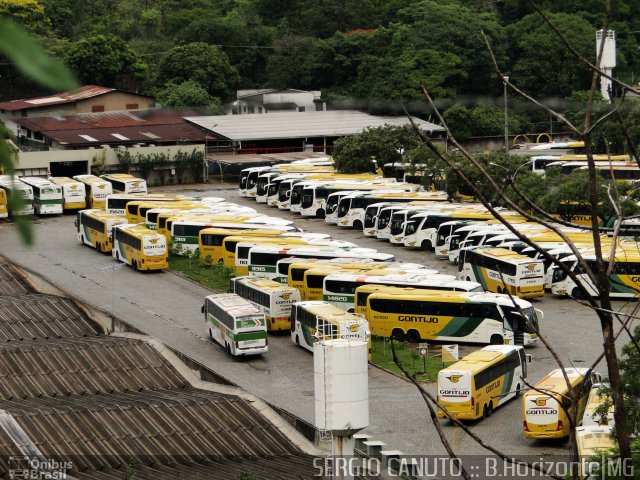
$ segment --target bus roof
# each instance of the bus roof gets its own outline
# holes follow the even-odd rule
[[[559,393],[564,395],[568,390],[561,368],[553,370],[536,383],[534,387],[539,390]],[[589,370],[586,368],[566,368],[566,373],[572,386],[574,386],[581,382]],[[541,395],[541,393],[533,389],[526,392],[524,396],[531,395]]]
[[[54,183],[58,185],[73,184],[83,184],[80,181],[69,177],[49,177],[49,180]]]
[[[479,303],[488,302],[497,304],[501,306],[512,307],[515,301],[521,309],[532,307],[531,303],[523,299],[502,294],[487,292],[478,292],[433,290],[407,287],[391,287],[397,290],[386,290],[382,289],[372,294],[378,296],[375,298],[390,299],[398,297],[409,297],[413,299],[419,298],[429,301],[458,302]]]
[[[220,305],[228,313],[235,316],[262,315],[259,309],[242,297],[233,293],[223,293],[221,294],[215,294],[207,296],[206,298]]]
[[[159,237],[164,238],[164,235],[159,234],[152,230],[149,230],[145,225],[141,224],[122,224],[115,227],[124,231],[133,236],[141,238],[144,237]]]
[[[296,303],[295,305],[304,309],[315,315],[325,317],[337,317],[341,320],[354,320],[363,321],[363,318],[357,314],[349,313],[342,309],[328,302],[319,300],[313,300],[311,301],[304,301]]]
[[[542,263],[542,260],[535,260],[530,257],[526,256],[505,248],[495,247],[488,247],[481,246],[472,248],[473,251],[479,254],[495,258],[517,264],[524,263]]]
[[[507,355],[524,348],[522,346],[512,345],[491,345],[478,350],[474,351],[455,363],[441,370],[441,372],[454,371],[464,371],[473,374],[486,369]]]
[[[121,222],[126,222],[126,218],[120,215],[108,212],[103,210],[97,209],[85,209],[77,212],[82,215],[89,216],[102,219],[117,219],[123,221]]]
[[[88,174],[86,175],[77,175],[73,177],[75,179],[85,184],[91,185],[96,184],[96,185],[105,184],[110,184],[109,182],[103,179],[93,175]]]
[[[253,285],[264,290],[277,291],[279,292],[284,291],[292,291],[297,289],[290,287],[285,284],[280,283],[274,280],[260,277],[240,276],[242,277],[236,277],[231,279],[232,282],[241,282],[247,284]]]

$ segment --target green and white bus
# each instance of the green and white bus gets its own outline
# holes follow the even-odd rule
[[[63,214],[63,194],[62,187],[48,180],[37,177],[20,177],[20,181],[31,187],[33,191],[34,205],[34,211],[36,215],[59,214]]]
[[[377,252],[375,249],[361,248],[345,249],[329,246],[299,245],[285,248],[275,245],[257,245],[249,250],[248,265],[249,276],[256,276],[273,279],[284,284],[288,284],[288,275],[279,273],[277,267],[277,262],[282,259],[294,257],[302,259],[314,258],[323,259],[337,258],[370,259],[375,262],[390,262],[395,261],[395,257],[391,254]]]
[[[300,295],[299,290],[268,279],[244,276],[246,277],[235,277],[230,280],[230,289],[232,293],[236,293],[256,306],[265,316],[268,331],[286,330],[290,330],[291,326],[290,318],[292,304],[300,301]]]
[[[368,323],[362,316],[348,313],[327,302],[321,301],[305,301],[293,304],[291,316],[291,336],[292,342],[301,347],[313,352],[313,344],[319,341],[327,339],[357,339],[365,341],[370,339]]]
[[[264,314],[247,300],[234,293],[225,294],[215,294],[207,296],[201,310],[204,315],[205,323],[209,338],[223,346],[229,355],[238,356],[258,355],[268,352],[267,328]]]

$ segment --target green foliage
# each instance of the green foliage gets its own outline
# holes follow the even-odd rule
[[[159,65],[158,76],[158,83],[163,86],[170,83],[179,84],[191,80],[201,85],[211,96],[226,100],[230,99],[240,79],[237,69],[230,65],[227,55],[215,46],[200,42],[174,47],[162,57]]]
[[[169,270],[184,276],[214,292],[223,293],[228,291],[229,281],[234,275],[233,270],[228,266],[215,264],[211,266],[201,264],[196,257],[169,256]]]
[[[312,37],[287,35],[283,37],[275,39],[273,43],[274,49],[273,54],[269,56],[266,66],[266,84],[271,87],[278,88],[299,88],[303,87],[303,75],[302,66],[317,40]]]
[[[218,113],[222,113],[221,111],[219,99],[212,97],[202,85],[193,80],[188,80],[179,84],[170,82],[162,89],[157,92],[156,99],[163,107],[168,108],[197,107],[207,107],[215,109]]]
[[[132,155],[130,149],[118,149],[116,153],[121,171],[129,172],[133,170],[138,171],[143,178],[148,178],[151,172],[162,170],[174,169],[179,182],[181,180],[185,171],[190,172],[191,176],[190,181],[196,182],[203,182],[203,177],[204,153],[195,149],[188,153],[180,150],[172,156],[164,153],[143,154],[137,153]],[[163,177],[161,175],[160,180],[160,184],[162,184]]]
[[[21,25],[28,31],[33,34],[40,35],[46,35],[50,34],[51,28],[51,20],[46,16],[44,4],[37,0],[0,0],[0,17],[9,18]]]
[[[386,338],[377,336],[372,336],[372,351],[371,360],[372,364],[376,365],[404,378],[404,375],[394,362],[391,347],[391,342],[393,341],[396,354],[402,366],[415,378],[421,382],[436,381],[439,370],[443,368],[441,358],[437,358],[433,356],[421,357],[418,351],[411,345],[406,342],[400,342]]]
[[[372,161],[376,161],[380,167],[386,163],[402,161],[404,152],[419,146],[419,140],[410,127],[398,127],[386,125],[382,127],[370,128],[360,134],[342,138],[337,140],[334,145],[333,157],[335,162],[335,166],[338,171],[344,173],[370,172],[372,168]]]
[[[445,111],[443,116],[453,135],[457,140],[464,141],[470,137],[479,136],[496,136],[504,133],[504,107],[497,104],[484,103],[471,107],[467,107],[460,104],[454,105]],[[519,132],[523,131],[524,119],[518,114],[510,111],[508,115],[508,132]]]
[[[82,83],[108,86],[116,86],[127,79],[141,77],[146,69],[146,65],[139,61],[137,54],[124,40],[111,35],[97,35],[81,39],[71,44],[66,51],[65,60],[70,69],[74,71]]]

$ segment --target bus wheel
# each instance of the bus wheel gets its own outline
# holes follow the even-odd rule
[[[228,343],[226,343],[226,351],[228,355],[231,355],[231,351],[230,347]]]
[[[394,329],[392,332],[392,338],[398,341],[403,341],[405,338],[405,334],[403,330],[399,329]]]
[[[421,248],[424,250],[428,251],[432,250],[432,246],[430,241],[428,240],[424,240],[421,245]]]
[[[133,260],[132,263],[132,268],[136,271],[138,271],[138,265],[136,260]]]
[[[325,211],[322,209],[318,209],[316,213],[316,217],[321,219],[325,218]]]
[[[515,397],[518,398],[520,397],[521,393],[521,388],[520,384],[517,384],[516,388]]]
[[[361,221],[357,220],[353,222],[353,228],[357,230],[361,230],[363,229],[363,225]]]
[[[484,419],[488,418],[488,409],[486,403],[483,408],[483,412],[482,417]]]
[[[494,410],[492,401],[489,402],[488,411],[488,416],[490,417],[492,414]]]
[[[495,334],[490,337],[490,344],[493,345],[502,345],[505,343],[504,342],[501,336],[497,334]]]
[[[207,329],[209,330],[209,337],[212,341],[214,340],[213,335],[212,329],[211,328]]]
[[[416,343],[420,342],[421,338],[419,333],[416,329],[412,329],[407,332],[407,339],[412,343]]]
[[[97,252],[102,253],[102,249],[100,243],[98,242],[96,242],[96,246],[95,247]]]
[[[300,346],[299,336],[297,335],[296,334],[295,341],[296,345]]]
[[[572,296],[577,299],[581,300],[585,299],[585,297],[582,291],[577,287],[573,289],[572,292],[571,296]]]

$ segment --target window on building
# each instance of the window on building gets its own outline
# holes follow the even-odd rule
[[[126,110],[135,110],[139,108],[139,104],[135,103],[136,104],[126,104]]]
[[[93,113],[104,112],[104,105],[93,105],[92,107],[92,111]]]

